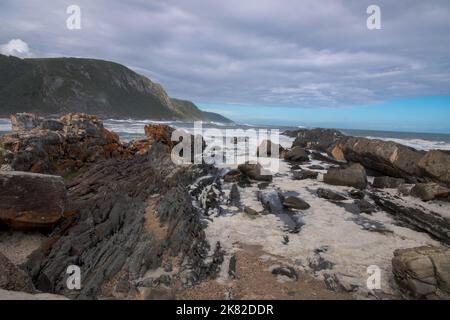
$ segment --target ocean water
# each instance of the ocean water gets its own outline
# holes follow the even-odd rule
[[[420,150],[429,150],[433,149],[450,150],[450,134],[423,133],[403,132],[377,131],[369,130],[340,129],[344,134],[397,142],[414,148]],[[128,141],[145,137],[144,130],[145,124],[153,123],[154,124],[167,124],[178,129],[182,129],[193,134],[194,127],[192,122],[172,121],[134,120],[121,120],[109,119],[104,121],[104,126],[108,129],[117,132],[123,141]],[[278,126],[271,126],[265,125],[259,126],[244,124],[203,123],[202,127],[204,130],[213,128],[221,130],[232,129],[241,129],[245,130],[252,129],[256,130],[261,129],[278,129],[280,133],[286,130],[294,130],[300,127]],[[11,131],[11,125],[9,119],[0,119],[0,135],[4,134]],[[293,139],[280,134],[280,144],[285,147],[290,147]]]

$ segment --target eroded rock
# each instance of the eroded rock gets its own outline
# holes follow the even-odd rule
[[[337,168],[333,168],[329,169],[327,173],[324,176],[324,182],[333,185],[351,186],[360,189],[364,189],[367,184],[367,178],[366,173],[364,167],[359,164],[355,164],[343,169]]]

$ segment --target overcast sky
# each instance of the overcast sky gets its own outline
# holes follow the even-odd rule
[[[189,99],[210,109],[221,110],[236,118],[241,107],[268,106],[292,111],[293,116],[297,109],[326,107],[341,108],[382,104],[390,101],[450,95],[450,0],[371,1],[359,0],[304,0],[178,0],[174,1],[144,0],[113,1],[109,0],[34,1],[26,0],[0,0],[0,51],[26,57],[75,56],[97,58],[119,62],[163,85],[171,96]],[[371,4],[377,4],[381,9],[381,30],[369,30],[366,25],[367,16],[366,9]],[[67,6],[77,4],[81,9],[81,30],[66,29]]]

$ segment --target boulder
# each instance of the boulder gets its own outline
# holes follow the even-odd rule
[[[449,196],[450,196],[450,189],[433,182],[429,182],[431,183],[419,183],[414,186],[411,190],[410,193],[411,195],[419,198],[424,201],[427,201],[432,200],[436,198],[445,198]]]
[[[277,266],[272,269],[272,274],[278,276],[278,275],[285,276],[292,279],[296,281],[298,280],[298,275],[297,271],[293,268],[289,266]]]
[[[313,179],[317,179],[318,175],[318,172],[307,170],[302,169],[302,170],[293,172],[293,179],[296,180]]]
[[[251,179],[259,181],[272,181],[272,175],[266,175],[262,174],[263,169],[261,165],[258,163],[254,164],[247,162],[244,164],[239,164],[238,168],[241,172],[244,175]]]
[[[418,164],[423,155],[423,153],[409,147],[390,141],[386,141],[356,137],[348,137],[340,141],[336,146],[343,154],[346,160],[362,164],[365,168],[374,170],[381,173],[389,176],[408,179],[414,181],[420,172]]]
[[[424,155],[420,160],[418,166],[426,176],[428,176],[436,180],[444,183],[450,186],[450,153],[448,152],[436,150],[431,150]]]
[[[318,187],[317,192],[318,197],[323,198],[328,200],[339,201],[347,200],[347,198],[340,194],[334,191],[327,189],[319,188]]]
[[[297,131],[297,137],[293,143],[293,147],[298,145],[299,147],[313,149],[324,152],[329,152],[330,148],[343,138],[344,136],[340,131],[333,129],[327,129],[318,128],[314,129],[301,129]]]
[[[349,186],[354,187],[360,189],[364,189],[367,184],[367,178],[366,173],[364,167],[359,164],[354,164],[344,169],[338,168],[330,168],[324,176],[324,182],[328,184],[335,185]]]
[[[378,176],[380,177],[375,177],[373,183],[373,187],[378,188],[397,188],[401,185],[405,183],[405,180],[400,178],[396,178],[385,176]]]
[[[51,228],[57,224],[61,219],[66,205],[66,190],[63,179],[59,176],[55,176],[14,171],[1,171],[0,176],[0,215],[0,221],[15,229],[23,229],[30,230],[46,228]]]
[[[266,157],[271,157],[273,152],[278,149],[278,156],[279,158],[284,150],[284,149],[281,145],[274,143],[270,140],[263,140],[257,149],[257,156]]]
[[[307,152],[304,148],[297,146],[294,147],[285,153],[284,158],[285,160],[297,162],[304,162],[309,161],[309,157]]]
[[[450,249],[445,247],[415,247],[417,248],[399,249],[394,251],[394,256],[392,263],[394,277],[401,290],[414,298],[421,299],[434,299],[438,298],[446,299],[450,299]]]
[[[15,265],[5,256],[0,252],[0,289],[16,291],[21,291],[31,293],[35,291],[32,281],[28,274],[24,271]]]
[[[305,201],[297,197],[291,196],[289,196],[284,200],[283,205],[284,206],[290,209],[294,209],[305,210],[310,208],[310,205]]]
[[[236,182],[240,180],[241,176],[241,171],[237,169],[233,169],[229,171],[223,176],[224,182]]]

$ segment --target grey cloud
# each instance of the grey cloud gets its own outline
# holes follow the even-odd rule
[[[13,39],[20,39],[27,43],[36,56],[83,56],[116,61],[161,82],[171,95],[200,102],[254,104],[313,107],[318,106],[347,106],[422,95],[450,95],[449,57],[450,29],[450,3],[446,0],[424,1],[376,1],[382,11],[382,30],[369,31],[366,27],[366,7],[374,1],[358,0],[315,1],[283,0],[232,0],[228,1],[202,0],[147,1],[133,0],[124,2],[103,0],[49,1],[3,0],[0,4],[0,43],[4,44]],[[76,3],[82,9],[82,30],[70,31],[65,28],[66,6]]]

